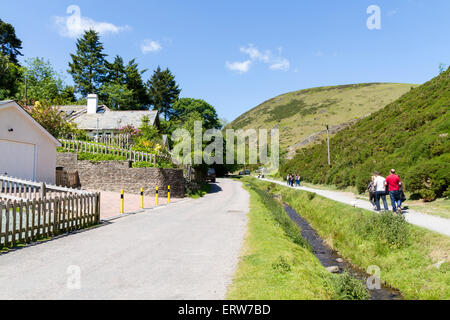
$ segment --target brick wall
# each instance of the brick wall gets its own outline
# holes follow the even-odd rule
[[[167,196],[167,188],[169,184],[171,188],[171,196],[176,197],[184,197],[185,189],[183,174],[181,169],[140,168],[132,168],[130,161],[106,161],[92,162],[88,160],[78,161],[76,153],[57,153],[57,166],[61,166],[68,171],[78,171],[82,189],[89,189],[119,192],[123,188],[126,193],[139,194],[142,186],[146,195],[154,195],[156,186],[159,186],[159,194],[163,196]]]

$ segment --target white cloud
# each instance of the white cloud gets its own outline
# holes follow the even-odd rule
[[[71,15],[69,16],[59,16],[55,17],[55,24],[59,30],[60,35],[66,37],[75,38],[80,36],[87,30],[91,29],[96,31],[102,35],[109,33],[118,33],[122,31],[132,29],[128,26],[117,26],[111,23],[107,22],[98,22],[90,18],[81,16],[81,10],[79,6],[75,5],[71,5],[66,9],[66,13]]]
[[[250,67],[253,62],[262,62],[269,65],[269,70],[280,71],[288,71],[290,68],[290,61],[287,59],[282,57],[282,47],[278,48],[278,55],[274,55],[270,50],[261,51],[252,44],[247,45],[240,48],[240,52],[248,55],[249,59],[243,62],[233,62],[231,63],[227,61],[226,64],[227,68],[242,73],[248,72]]]
[[[151,52],[157,52],[161,50],[162,48],[162,46],[159,41],[149,40],[151,39],[145,39],[141,45],[141,50],[143,54],[145,54]]]
[[[248,72],[251,64],[251,60],[245,60],[247,61],[239,62],[231,62],[227,61],[226,63],[226,67],[231,70],[234,71],[236,71],[242,74]]]
[[[270,51],[265,51],[265,53],[261,53],[257,48],[255,48],[253,44],[251,44],[247,47],[241,47],[240,50],[242,52],[249,55],[250,59],[252,60],[256,60],[260,61],[267,62],[270,60],[270,55],[271,55]]]
[[[287,59],[283,58],[279,58],[278,61],[277,61],[273,63],[269,66],[269,69],[273,70],[288,71],[290,68],[290,61]]]
[[[399,9],[393,9],[395,10],[391,10],[387,12],[387,16],[392,16],[396,14],[397,14],[398,10]]]

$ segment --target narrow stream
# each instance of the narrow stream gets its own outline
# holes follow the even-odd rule
[[[313,254],[318,258],[320,262],[325,268],[333,266],[339,266],[339,273],[346,271],[354,277],[360,280],[365,284],[367,279],[370,275],[364,271],[353,266],[335,251],[328,247],[317,233],[304,218],[303,218],[292,208],[288,205],[284,203],[284,209],[289,216],[291,220],[299,226],[300,226],[302,235],[310,244],[313,250]],[[399,291],[382,285],[380,289],[368,290],[372,300],[401,300],[402,297]]]

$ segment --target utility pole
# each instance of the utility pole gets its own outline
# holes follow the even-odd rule
[[[331,165],[330,156],[330,148],[329,133],[329,127],[327,123],[326,127],[327,133],[327,139],[328,155],[328,163],[329,167]]]

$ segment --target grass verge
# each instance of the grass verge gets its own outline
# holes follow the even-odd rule
[[[450,238],[428,230],[407,223],[403,224],[400,220],[386,215],[378,215],[373,212],[353,207],[303,191],[290,189],[286,187],[266,182],[258,181],[257,183],[266,188],[270,186],[271,191],[282,195],[284,201],[294,208],[302,217],[306,218],[311,225],[328,244],[355,265],[365,269],[372,265],[378,266],[381,270],[381,278],[386,284],[399,289],[406,299],[450,299]],[[439,269],[435,264],[440,264]]]
[[[290,300],[299,299],[315,300],[319,299],[350,299],[361,298],[350,294],[358,291],[353,288],[363,285],[349,281],[341,281],[340,275],[332,275],[325,270],[317,259],[311,252],[308,246],[303,238],[299,239],[300,229],[291,221],[278,202],[253,183],[251,178],[246,177],[241,180],[250,194],[250,207],[248,228],[239,263],[232,283],[228,290],[227,299],[253,299],[257,300],[266,299],[270,300],[281,299],[286,299]],[[345,297],[343,292],[348,293]]]

